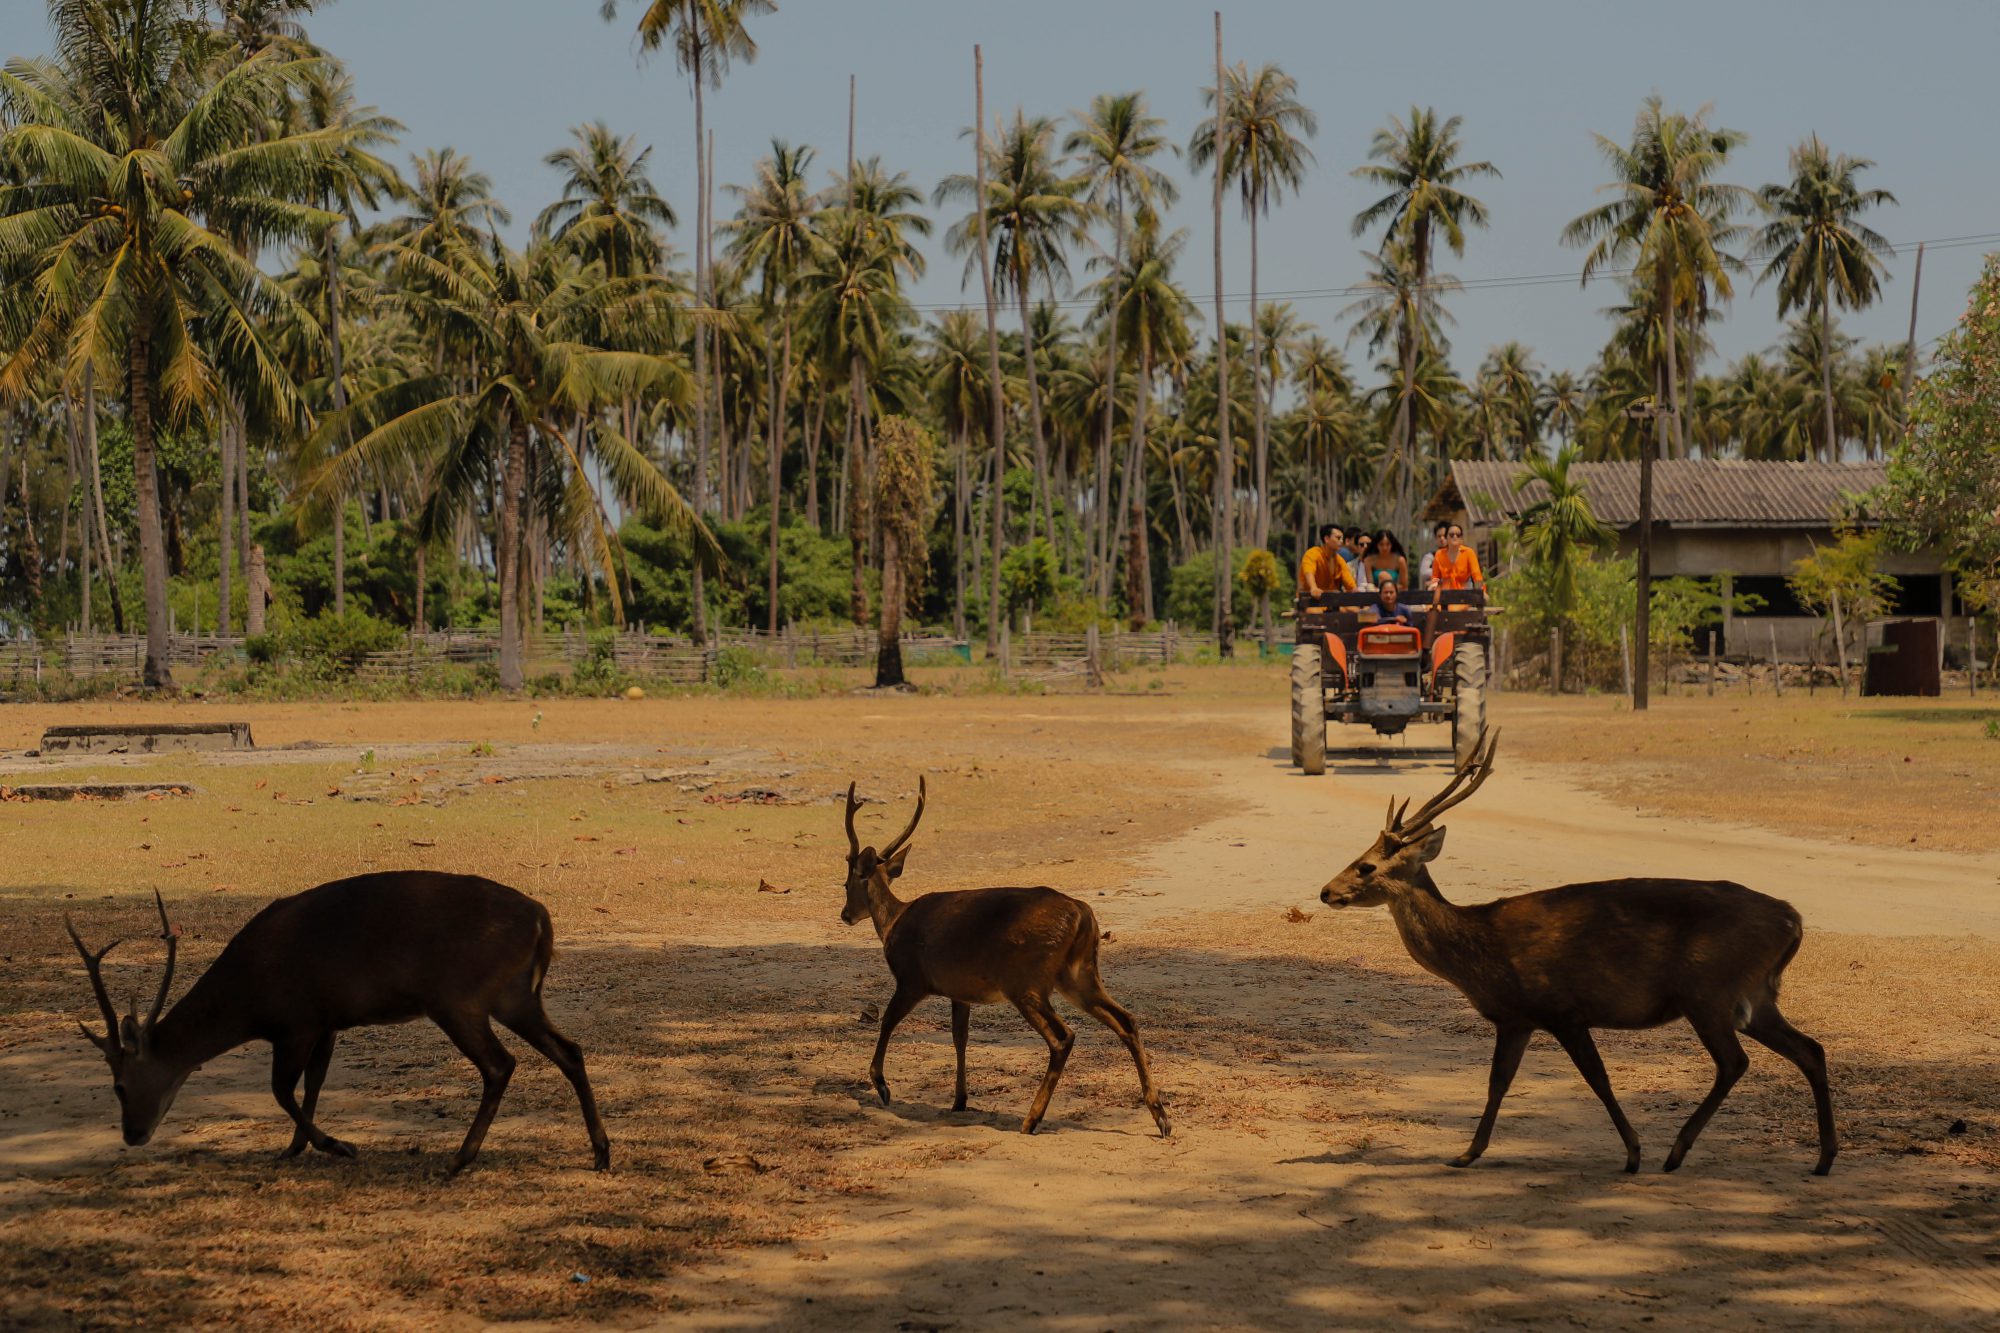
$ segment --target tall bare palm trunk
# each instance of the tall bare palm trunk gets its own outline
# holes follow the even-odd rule
[[[498,502],[498,549],[497,554],[500,612],[499,683],[504,690],[519,691],[524,685],[524,652],[519,570],[523,559],[521,522],[528,444],[526,423],[511,421],[503,456],[501,491]]]
[[[220,423],[219,432],[221,475],[218,557],[218,607],[217,630],[220,635],[230,635],[232,623],[232,598],[234,466],[235,432],[234,413],[226,411]],[[87,609],[89,599],[88,578],[85,582],[85,604]],[[85,550],[89,548],[87,519]]]
[[[709,304],[706,237],[708,227],[703,84],[704,73],[698,43],[692,66],[694,95],[697,185],[695,304],[706,318]],[[692,503],[697,516],[707,518],[707,475],[709,460],[709,434],[708,329],[699,323],[695,330],[694,365],[696,394],[696,454]],[[708,640],[704,572],[699,558],[694,559],[691,572],[692,615],[691,634],[696,645],[705,645]]]
[[[769,603],[767,631],[775,635],[779,626],[779,538],[784,437],[788,409],[792,354],[792,331],[788,310],[784,315],[782,367],[779,377],[774,419],[767,434],[767,452],[769,456],[769,499],[770,503],[768,591]]]
[[[1114,190],[1114,246],[1110,316],[1107,329],[1107,367],[1105,383],[1105,398],[1094,502],[1097,520],[1097,588],[1100,602],[1109,598],[1116,559],[1113,541],[1122,519],[1123,509],[1110,504],[1111,460],[1114,444],[1118,361],[1119,283],[1122,272],[1125,236],[1122,190]]]
[[[126,633],[126,619],[118,577],[118,570],[108,535],[97,427],[94,365],[86,365],[84,373],[83,436],[90,476],[92,506],[112,613],[114,631],[121,635]]]
[[[336,413],[342,417],[346,446],[351,449],[353,441],[351,424],[346,421],[347,398],[344,377],[338,244],[334,228],[329,226],[324,241],[327,295],[329,348],[332,400]],[[336,496],[333,533],[334,599],[336,615],[344,615],[346,608],[345,549],[345,496]]]
[[[1249,313],[1250,323],[1254,443],[1257,496],[1252,543],[1255,548],[1266,548],[1269,541],[1270,515],[1267,416],[1264,388],[1266,370],[1259,323],[1258,280],[1258,212],[1253,208],[1250,218],[1250,260]]]
[[[868,597],[864,571],[869,543],[864,468],[864,445],[862,420],[863,388],[860,360],[850,359],[849,439],[847,454],[847,513],[851,571],[850,612],[856,626],[868,623]]]
[[[988,354],[990,420],[988,434],[992,452],[990,595],[986,642],[989,657],[998,650],[1002,620],[1001,569],[1005,536],[1004,476],[1005,472],[1004,395],[997,332],[997,312],[988,234],[986,178],[987,153],[983,111],[983,54],[980,45],[974,44],[976,123],[975,141],[978,236]]]
[[[173,685],[169,656],[167,565],[156,468],[155,429],[151,391],[150,340],[144,332],[135,332],[130,343],[128,369],[130,414],[134,446],[135,484],[146,623],[146,648],[142,682],[147,688],[170,689]],[[148,315],[143,310],[134,322],[143,330]]]
[[[1821,331],[1821,358],[1825,453],[1827,462],[1839,462],[1839,448],[1836,432],[1832,369],[1833,350],[1830,332],[1830,309],[1824,265],[1822,260],[1819,308]]]
[[[1055,538],[1048,450],[1044,434],[1041,398],[1028,291],[1028,276],[1016,270],[1017,304],[1021,320],[1024,342],[1024,363],[1028,381],[1035,484],[1044,531],[1053,545]],[[1034,510],[1030,509],[1030,540],[1034,539]]]
[[[1221,151],[1226,91],[1224,74],[1221,12],[1217,10],[1214,17],[1215,37],[1215,106],[1217,146],[1213,194],[1214,280],[1215,335],[1218,385],[1217,422],[1219,452],[1216,485],[1216,514],[1213,526],[1217,540],[1216,599],[1215,628],[1219,655],[1226,659],[1234,655],[1232,530],[1233,526],[1234,450],[1229,428],[1228,358],[1223,296],[1223,167],[1226,154]]]

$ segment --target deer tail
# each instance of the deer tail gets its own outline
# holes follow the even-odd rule
[[[551,919],[546,909],[537,903],[537,914],[530,980],[530,992],[539,997],[554,954],[554,939]]]

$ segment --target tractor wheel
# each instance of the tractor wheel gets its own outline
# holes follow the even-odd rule
[[[1326,726],[1322,664],[1322,650],[1318,644],[1298,644],[1293,652],[1291,670],[1292,736],[1294,761],[1306,775],[1322,775],[1325,770]]]
[[[1485,725],[1485,699],[1487,676],[1487,644],[1476,641],[1461,640],[1455,645],[1452,657],[1455,691],[1452,732],[1455,763],[1462,766],[1470,760]]]

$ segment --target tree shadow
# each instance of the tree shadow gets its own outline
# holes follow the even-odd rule
[[[860,1015],[890,989],[873,943],[562,942],[547,988],[551,1016],[584,1047],[613,1142],[614,1172],[593,1174],[573,1095],[554,1069],[510,1039],[522,1061],[477,1167],[455,1180],[441,1174],[478,1097],[471,1067],[428,1025],[357,1031],[342,1039],[323,1100],[323,1125],[362,1146],[361,1160],[273,1160],[290,1129],[268,1095],[263,1047],[229,1056],[192,1078],[153,1148],[118,1150],[104,1064],[68,1023],[90,995],[50,902],[9,911],[13,949],[0,977],[0,1320],[25,1329],[112,1323],[276,1322],[308,1299],[329,1323],[404,1318],[618,1319],[682,1309],[693,1268],[727,1250],[810,1240],[858,1204],[895,1198],[912,1171],[911,1242],[867,1253],[865,1284],[798,1267],[735,1292],[744,1326],[992,1326],[1051,1317],[1124,1326],[1589,1320],[1593,1323],[1967,1325],[1995,1286],[1984,1253],[2000,1247],[2000,1196],[1991,1183],[1952,1195],[1938,1172],[1890,1147],[1918,1112],[1854,1099],[1854,1087],[1912,1089],[1995,1123],[2000,1105],[1987,1071],[1870,1049],[1835,1053],[1843,1127],[1891,1124],[1888,1136],[1859,1134],[1829,1181],[1810,1180],[1810,1103],[1790,1066],[1760,1058],[1679,1175],[1658,1174],[1659,1152],[1706,1083],[1699,1046],[1683,1027],[1605,1041],[1614,1080],[1650,1151],[1645,1175],[1627,1178],[1603,1113],[1549,1044],[1537,1042],[1487,1162],[1452,1171],[1483,1094],[1487,1031],[1437,982],[1334,953],[1356,947],[1330,931],[1296,931],[1265,951],[1119,943],[1105,951],[1108,978],[1139,1020],[1177,1132],[1154,1139],[1126,1052],[1087,1017],[1042,1135],[1018,1135],[1047,1047],[1008,1010],[975,1010],[969,1112],[949,1112],[952,1054],[944,1002],[921,1006],[890,1046],[891,1106],[880,1107],[866,1081],[875,1028]],[[1021,1197],[974,1197],[944,1163],[1024,1140],[1030,1166],[1054,1181],[1096,1151],[1139,1162],[1129,1200],[1087,1212]],[[185,978],[199,975],[234,922],[217,920],[183,944]],[[146,975],[147,951],[131,945],[126,978]]]

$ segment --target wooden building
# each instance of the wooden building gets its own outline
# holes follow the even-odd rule
[[[1737,593],[1755,593],[1764,604],[1754,615],[1733,617],[1720,628],[1723,653],[1768,657],[1773,643],[1786,660],[1828,659],[1831,653],[1830,629],[1796,602],[1786,581],[1797,561],[1836,539],[1842,524],[1866,529],[1877,524],[1865,497],[1887,479],[1883,463],[1770,462],[1734,460],[1680,460],[1655,463],[1653,569],[1655,577],[1725,578]],[[1446,482],[1427,507],[1429,516],[1457,518],[1484,554],[1491,554],[1496,533],[1545,493],[1538,481],[1515,489],[1523,468],[1512,462],[1455,461]],[[1951,578],[1934,552],[1888,552],[1881,567],[1899,582],[1892,616],[1947,617],[1946,642],[1961,648],[1968,633]],[[1639,466],[1637,461],[1575,464],[1570,474],[1583,486],[1597,518],[1616,533],[1621,554],[1636,552],[1639,526]]]

